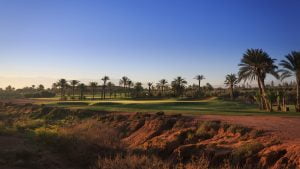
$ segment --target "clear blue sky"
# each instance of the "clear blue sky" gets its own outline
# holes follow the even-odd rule
[[[227,73],[236,73],[243,52],[248,48],[263,48],[273,57],[279,59],[292,50],[300,50],[300,0],[294,0],[88,0],[0,0],[0,79],[2,87],[10,83],[16,86],[20,86],[15,80],[30,77],[33,84],[38,82],[35,77],[57,79],[63,77],[70,79],[99,79],[104,75],[108,75],[115,79],[125,75],[136,81],[156,81],[162,78],[171,79],[179,75],[184,76],[190,83],[195,82],[192,78],[197,74],[203,74],[207,77],[206,82],[216,85],[223,85],[224,77]]]

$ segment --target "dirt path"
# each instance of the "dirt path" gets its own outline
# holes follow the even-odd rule
[[[285,117],[263,116],[232,116],[212,115],[200,115],[196,117],[200,120],[217,120],[224,121],[229,123],[242,125],[255,128],[258,129],[263,129],[263,130],[271,132],[276,135],[282,140],[280,141],[288,142],[297,143],[295,144],[300,144],[300,117]]]

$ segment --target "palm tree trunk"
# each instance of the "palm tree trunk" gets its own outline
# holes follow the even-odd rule
[[[297,89],[296,93],[297,91],[296,98],[297,96],[296,101],[296,112],[299,112],[300,110],[300,103],[299,105],[300,97],[299,93],[300,89],[300,79],[297,78]]]
[[[281,111],[282,110],[280,101],[281,99],[279,92],[277,92],[277,111]]]
[[[271,107],[268,101],[266,94],[265,85],[263,79],[259,78],[260,84],[261,82],[262,96],[264,101],[265,107],[266,105],[265,109],[268,111],[272,111]]]
[[[63,97],[63,91],[61,86],[61,101]]]
[[[104,84],[103,91],[103,99],[105,100],[106,95],[105,86]]]
[[[94,91],[94,87],[92,90],[93,99],[94,101],[94,95],[95,97]]]
[[[75,86],[72,86],[72,93],[74,99],[75,91]]]
[[[198,90],[199,94],[201,89],[200,83],[201,85],[201,80],[199,80]]]
[[[127,94],[128,92],[127,96],[130,97],[131,89],[130,84],[128,87],[128,91]]]
[[[233,99],[233,85],[230,85],[230,95],[232,101]]]
[[[124,97],[126,97],[126,84],[124,82]]]
[[[285,96],[283,96],[282,101],[282,109],[285,113],[287,110],[286,105],[286,101]]]
[[[265,107],[265,106],[262,94],[262,89],[259,78],[257,79],[258,83],[257,81],[258,84],[260,96],[259,95],[260,99],[260,108],[261,110],[266,108]]]

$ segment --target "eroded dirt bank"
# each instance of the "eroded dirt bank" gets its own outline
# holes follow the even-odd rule
[[[192,117],[177,115],[165,115],[161,112],[154,114],[136,113],[128,114],[81,110],[72,110],[28,104],[24,105],[16,105],[8,103],[1,103],[0,108],[0,168],[92,168],[97,169],[120,168],[142,168],[184,168],[188,169],[205,168],[271,168],[275,169],[288,168],[300,168],[300,146],[296,137],[287,137],[289,131],[281,137],[280,123],[270,125],[266,119],[248,126],[246,121],[250,122],[254,119],[237,119],[220,116],[206,116]],[[259,123],[266,124],[267,127],[259,127]],[[286,121],[291,124],[296,125],[292,121]],[[291,128],[293,133],[295,128]]]
[[[245,126],[257,129],[264,130],[265,132],[269,132],[278,137],[282,142],[286,143],[290,142],[294,144],[300,144],[300,117],[291,117],[285,116],[287,117],[277,116],[230,116],[210,115],[202,115],[195,117],[203,120],[209,120],[207,121],[215,120],[219,120],[232,124],[244,125]]]

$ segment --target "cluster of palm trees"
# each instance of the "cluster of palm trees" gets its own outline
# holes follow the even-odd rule
[[[53,88],[59,87],[60,88],[60,92],[61,100],[66,100],[66,90],[67,88],[71,88],[72,90],[72,99],[75,99],[75,94],[76,88],[78,88],[80,92],[79,95],[80,93],[79,99],[82,100],[84,99],[84,92],[86,91],[87,87],[90,87],[92,92],[92,99],[95,99],[95,97],[97,90],[98,86],[99,86],[97,82],[90,82],[88,86],[83,83],[79,83],[81,82],[77,80],[72,80],[68,81],[65,79],[60,79],[58,82],[53,84]],[[115,85],[112,83],[107,81],[110,80],[108,76],[105,76],[102,78],[101,79],[103,82],[101,93],[101,98],[105,99],[106,97],[106,87],[110,88],[109,89],[110,92],[112,87]]]
[[[243,56],[239,65],[239,70],[238,74],[230,74],[226,75],[225,85],[229,88],[230,98],[234,99],[234,88],[240,81],[256,81],[258,88],[258,93],[255,97],[259,104],[261,109],[272,111],[273,109],[274,97],[277,102],[278,109],[284,110],[286,107],[285,103],[286,97],[281,90],[275,93],[266,88],[265,82],[267,75],[271,75],[278,79],[283,80],[292,76],[295,76],[296,86],[296,111],[300,111],[300,52],[293,51],[285,56],[285,60],[281,60],[279,64],[280,68],[275,64],[276,59],[271,58],[268,53],[260,49],[247,49]],[[147,96],[154,96],[154,90],[160,94],[160,96],[165,96],[166,90],[173,91],[173,96],[181,97],[188,89],[192,89],[198,97],[202,91],[201,82],[206,78],[202,75],[197,75],[194,79],[198,81],[197,88],[190,87],[192,86],[187,87],[187,81],[180,76],[174,78],[170,85],[166,79],[161,79],[155,86],[153,82],[148,82],[146,91],[145,91],[141,82],[132,83],[134,82],[124,75],[119,82],[119,87],[113,84],[108,76],[101,77],[102,84],[100,85],[96,82],[92,82],[88,85],[81,83],[77,80],[68,81],[64,79],[60,79],[57,83],[53,84],[59,87],[61,96],[61,100],[65,98],[65,92],[68,87],[72,89],[72,95],[74,99],[76,87],[80,90],[80,99],[84,99],[84,92],[88,86],[92,92],[92,98],[95,99],[95,96],[99,87],[101,88],[101,98],[106,100],[106,92],[109,91],[111,97],[113,87],[123,90],[120,92],[123,97],[140,96],[142,92]],[[206,85],[212,88],[210,84]]]
[[[267,75],[271,75],[278,79],[283,80],[289,77],[294,76],[296,81],[296,111],[299,112],[300,110],[300,94],[299,96],[300,88],[300,52],[293,51],[285,56],[285,59],[280,61],[279,65],[281,66],[281,70],[275,63],[276,59],[271,58],[268,53],[260,49],[247,49],[242,58],[239,67],[238,77],[234,74],[230,74],[226,76],[225,84],[230,87],[230,94],[233,99],[233,89],[235,85],[239,82],[243,80],[244,82],[248,80],[252,81],[256,80],[259,91],[258,97],[260,108],[269,111],[273,110],[272,106],[273,98],[277,97],[278,104],[286,102],[284,96],[278,94],[274,94],[274,92],[268,92],[266,88],[265,80]],[[286,107],[283,103],[282,107]],[[278,105],[278,106],[280,110],[280,105]]]
[[[184,92],[187,87],[187,81],[180,76],[174,78],[174,79],[169,86],[167,79],[162,79],[154,86],[154,82],[147,82],[147,90],[144,90],[143,86],[141,82],[137,82],[135,83],[126,76],[122,77],[119,82],[119,87],[114,85],[113,83],[109,81],[110,79],[107,75],[100,79],[103,83],[100,85],[96,82],[90,82],[89,85],[86,85],[77,80],[71,80],[69,81],[65,79],[61,79],[57,82],[53,84],[53,88],[59,88],[60,92],[61,100],[66,100],[66,90],[71,88],[72,94],[72,99],[75,99],[75,92],[77,88],[79,91],[79,99],[81,100],[85,99],[84,92],[89,88],[92,95],[92,99],[95,99],[95,95],[97,94],[97,89],[100,88],[101,99],[106,99],[106,93],[108,89],[111,98],[113,86],[114,87],[122,90],[118,93],[124,97],[128,97],[132,96],[139,97],[144,92],[146,96],[154,96],[154,90],[160,94],[161,97],[166,95],[165,91],[171,87],[171,91],[173,91],[173,96],[183,96]],[[197,75],[194,79],[198,80],[198,92],[202,91],[201,90],[200,82],[206,78],[202,75]]]

